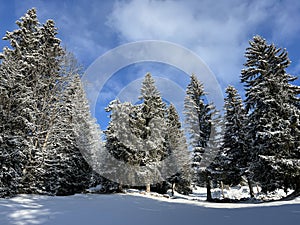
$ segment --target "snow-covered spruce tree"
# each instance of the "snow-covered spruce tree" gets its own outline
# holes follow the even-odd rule
[[[121,103],[119,100],[115,100],[110,103],[106,109],[107,112],[110,112],[110,121],[108,126],[105,132],[105,146],[107,151],[112,157],[129,165],[137,167],[137,173],[139,166],[145,166],[147,162],[146,157],[147,152],[143,145],[143,141],[141,137],[142,133],[142,128],[144,123],[141,118],[141,109],[139,105],[135,106],[128,102]],[[136,178],[140,174],[131,174],[128,170],[123,170],[121,181],[113,175],[120,176],[115,172],[120,170],[119,163],[114,162],[111,160],[107,160],[102,164],[106,166],[105,167],[105,173],[107,177],[113,178],[113,180],[119,182],[119,189],[122,189],[122,185],[132,184],[136,183]]]
[[[79,67],[75,59],[72,54],[68,53],[63,57],[60,73],[64,81],[59,84],[59,92],[57,93],[59,100],[52,104],[56,112],[53,118],[49,133],[49,137],[46,143],[45,149],[48,153],[45,158],[44,170],[45,172],[43,177],[44,185],[46,193],[57,195],[65,195],[79,193],[85,190],[89,185],[92,173],[92,169],[86,160],[92,164],[93,156],[99,149],[100,138],[99,131],[95,121],[91,116],[88,103],[81,82],[79,75]]]
[[[73,135],[75,128],[72,123],[72,114],[79,115],[68,103],[74,98],[74,93],[81,95],[76,88],[70,86],[71,82],[65,79],[70,79],[66,74],[62,74],[62,58],[66,55],[60,45],[60,41],[56,36],[57,32],[52,19],[41,25],[38,21],[35,9],[30,9],[17,23],[19,29],[7,33],[4,39],[10,41],[11,49],[5,48],[1,56],[2,60],[1,67],[1,99],[3,99],[3,106],[1,106],[1,116],[3,120],[1,127],[1,165],[1,186],[6,186],[2,190],[1,196],[8,196],[15,193],[45,193],[56,194],[59,186],[54,185],[60,184],[65,177],[65,168],[75,171],[82,168],[81,162],[76,164],[73,156],[80,150],[74,151],[74,140]],[[82,106],[81,100],[75,104]],[[71,192],[75,190],[70,188]],[[76,182],[73,180],[68,182]]]
[[[290,82],[295,80],[296,78],[286,73],[286,69],[290,63],[286,50],[280,48],[276,48],[274,44],[268,44],[261,36],[256,36],[249,42],[251,46],[247,48],[245,55],[247,59],[245,64],[246,68],[242,70],[241,79],[245,86],[246,95],[245,104],[248,115],[246,130],[247,150],[251,152],[251,170],[253,173],[253,179],[260,183],[264,192],[275,190],[277,188],[286,188],[291,187],[299,190],[299,173],[294,173],[299,170],[299,163],[294,163],[299,161],[299,150],[295,141],[298,135],[295,127],[299,127],[299,109],[294,108],[298,101],[299,87],[292,85]],[[276,166],[279,159],[287,166]]]
[[[193,151],[192,166],[194,170],[194,181],[196,184],[203,185],[205,184],[207,188],[207,200],[211,200],[211,178],[212,180],[210,169],[207,169],[210,165],[214,158],[217,154],[217,150],[214,146],[218,145],[216,141],[210,140],[210,136],[216,135],[214,129],[212,129],[215,124],[214,118],[217,113],[215,106],[211,103],[206,103],[204,89],[203,84],[199,81],[195,75],[191,75],[191,80],[188,86],[187,85],[186,96],[184,102],[185,126],[187,134],[189,135],[190,143],[189,143]],[[211,141],[212,146],[208,147],[209,141]]]
[[[165,117],[166,113],[166,105],[163,101],[161,96],[155,85],[155,82],[150,73],[147,73],[142,84],[140,100],[142,101],[141,108],[141,114],[143,122],[144,122],[142,130],[142,138],[145,145],[144,147],[148,153],[145,155],[145,159],[148,165],[154,172],[158,168],[151,168],[156,166],[158,162],[163,160],[169,155],[165,146],[166,126],[166,121]],[[150,184],[147,184],[147,190],[150,191]],[[153,175],[157,173],[155,172]]]
[[[150,73],[147,73],[142,84],[141,92],[141,96],[139,98],[142,102],[141,107],[142,113],[141,115],[144,120],[144,129],[142,134],[142,138],[146,140],[151,133],[149,133],[150,129],[161,129],[163,133],[165,127],[165,123],[166,105],[163,101],[161,96],[155,85],[155,81],[152,77]],[[162,146],[163,142],[160,138],[160,140],[156,140],[158,144],[154,144],[159,148],[153,152],[149,153],[152,155],[156,155],[164,158],[166,154]],[[162,122],[162,125],[157,123]],[[149,127],[154,126],[156,127]],[[163,135],[160,136],[163,137]]]
[[[12,32],[7,32],[3,39],[9,41],[12,48],[5,48],[3,53],[2,68],[13,81],[10,92],[9,115],[15,114],[13,119],[17,123],[12,123],[8,131],[15,135],[15,138],[11,137],[3,141],[7,143],[12,138],[12,149],[19,149],[24,161],[14,168],[22,179],[19,183],[18,188],[20,192],[36,192],[32,189],[37,188],[37,183],[35,179],[40,176],[32,175],[34,171],[38,173],[43,159],[43,155],[40,151],[47,136],[48,122],[51,112],[51,107],[49,110],[48,105],[52,100],[53,93],[58,75],[58,59],[61,53],[59,45],[60,40],[55,37],[56,33],[54,26],[53,21],[47,21],[45,25],[41,26],[37,18],[35,9],[31,9],[16,23],[20,28]]]
[[[159,92],[155,86],[154,80],[148,72],[142,84],[140,101],[143,103],[136,105],[127,102],[121,103],[118,101],[113,101],[106,110],[111,112],[111,120],[108,128],[106,132],[106,148],[115,158],[131,165],[138,166],[141,168],[146,168],[146,172],[149,176],[148,181],[145,180],[148,192],[150,189],[150,183],[154,180],[160,180],[161,175],[158,166],[159,162],[166,158],[168,154],[166,146],[166,106],[161,97]],[[122,175],[125,177],[128,175],[124,174]]]
[[[242,176],[246,176],[249,185],[251,198],[253,194],[250,178],[247,172],[249,166],[250,158],[250,153],[245,145],[245,132],[244,134],[246,123],[246,115],[242,100],[236,89],[232,86],[228,86],[226,89],[227,96],[224,100],[225,104],[224,107],[225,113],[224,140],[223,144],[222,149],[225,155],[223,167],[225,174],[226,179],[225,183],[231,185],[235,185],[242,181]]]
[[[174,105],[172,104],[168,107],[167,114],[167,127],[166,146],[169,156],[167,156],[171,159],[166,161],[173,165],[167,165],[170,169],[176,173],[168,179],[172,184],[172,191],[176,190],[181,193],[186,194],[190,193],[191,175],[190,160],[188,148],[186,138],[184,133],[181,127],[179,116]]]
[[[31,101],[21,93],[26,92],[26,86],[24,86],[24,78],[20,71],[21,71],[19,66],[16,62],[12,60],[12,56],[6,47],[1,55],[2,61],[0,65],[0,121],[0,197],[10,197],[18,193],[18,189],[19,189],[26,157],[23,153],[26,150],[32,148],[32,144],[25,140],[24,139],[25,134],[27,133],[30,126],[30,121],[31,117],[26,112],[27,102]]]
[[[200,163],[201,161],[211,133],[211,124],[210,122],[213,106],[212,104],[207,104],[205,98],[205,94],[203,84],[199,81],[195,75],[191,75],[191,80],[187,87],[185,100],[184,101],[185,128],[189,137],[190,143],[193,153],[192,166],[195,172],[194,180],[197,184],[203,183],[204,180],[199,180],[201,173]]]
[[[60,40],[56,37],[57,31],[53,20],[48,20],[45,24],[41,24],[37,21],[36,10],[31,8],[18,24],[21,28],[13,32],[8,36],[19,41],[17,51],[23,56],[24,64],[24,74],[28,79],[28,86],[34,91],[30,96],[33,102],[32,104],[33,108],[34,120],[32,121],[33,127],[29,138],[33,142],[34,147],[30,152],[26,165],[23,171],[23,188],[22,192],[29,193],[44,193],[43,180],[45,171],[43,167],[47,153],[47,144],[57,111],[53,104],[58,101],[59,84],[63,78],[60,75],[60,60],[64,53],[60,45]],[[34,29],[31,28],[32,24],[35,25]]]
[[[221,149],[223,141],[223,121],[221,116],[212,103],[210,116],[209,121],[211,128],[211,132],[210,137],[207,143],[204,154],[202,155],[202,159],[201,163],[202,167],[202,179],[205,179],[207,192],[207,201],[212,201],[213,200],[211,191],[212,185],[216,185],[218,182],[222,181],[220,178],[220,170],[223,162],[220,157],[221,153],[220,149]]]

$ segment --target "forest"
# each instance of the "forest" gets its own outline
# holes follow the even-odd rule
[[[74,55],[61,45],[61,40],[57,37],[58,31],[53,20],[48,20],[43,24],[39,22],[36,9],[32,8],[16,22],[18,29],[7,33],[2,39],[10,43],[0,54],[0,198],[8,198],[19,194],[70,195],[77,193],[85,193],[88,188],[101,184],[100,193],[121,192],[126,188],[134,187],[164,193],[169,189],[186,195],[192,193],[194,186],[205,186],[207,190],[207,201],[221,201],[212,197],[212,189],[216,187],[243,185],[249,186],[249,198],[256,198],[252,188],[259,186],[264,194],[282,189],[286,192],[293,190],[285,199],[294,198],[300,195],[300,104],[299,100],[300,86],[296,85],[297,77],[286,72],[290,62],[286,50],[268,42],[261,35],[254,36],[245,52],[245,63],[240,75],[240,81],[244,88],[245,95],[243,99],[234,86],[228,86],[225,91],[224,109],[216,109],[213,102],[208,102],[203,84],[195,75],[191,74],[184,101],[183,124],[174,105],[164,101],[151,74],[147,73],[144,78],[138,103],[121,102],[117,99],[111,102],[106,109],[110,117],[109,125],[102,135],[96,120],[92,117],[81,78],[83,72]],[[122,162],[127,168],[111,162],[109,158]],[[115,178],[116,172],[121,173],[122,178]]]

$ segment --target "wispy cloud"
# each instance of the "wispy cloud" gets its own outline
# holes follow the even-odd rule
[[[293,62],[291,72],[299,76],[300,72],[299,60],[300,42],[299,38],[300,28],[298,24],[300,20],[300,1],[286,0],[218,0],[214,1],[208,0],[127,0],[105,1],[92,0],[88,1],[73,0],[59,1],[44,1],[29,0],[25,1],[16,1],[7,7],[0,4],[0,11],[12,14],[18,18],[24,14],[26,10],[34,6],[38,9],[38,15],[42,22],[49,18],[54,19],[59,29],[59,36],[68,49],[75,53],[80,62],[84,63],[86,68],[98,57],[120,44],[143,40],[160,40],[174,42],[192,50],[208,65],[217,77],[223,89],[229,84],[236,85],[239,89],[239,75],[245,60],[243,56],[249,40],[253,35],[260,34],[270,41],[288,49]],[[155,65],[150,67],[144,66],[135,71],[127,72],[125,81],[125,72],[123,77],[108,84],[106,89],[102,91],[101,96],[104,100],[116,97],[121,90],[132,81],[144,76],[146,72],[152,72],[153,75],[176,81],[179,77],[174,77],[172,72]],[[184,57],[173,55],[174,58],[179,57],[181,62],[190,63]],[[93,90],[90,95],[96,98],[100,90]],[[97,79],[101,76],[100,71],[94,71]],[[161,49],[160,54],[169,54]],[[106,82],[104,79],[98,82]],[[183,86],[187,83],[181,82]]]
[[[54,18],[59,29],[59,36],[67,47],[76,54],[80,61],[84,63],[86,67],[99,56],[108,50],[120,44],[140,40],[158,39],[178,43],[196,52],[209,66],[218,77],[221,83],[225,85],[229,83],[236,84],[239,80],[239,75],[244,62],[243,54],[250,38],[256,34],[261,34],[269,40],[289,49],[293,61],[297,61],[300,45],[295,46],[299,40],[300,27],[297,23],[300,19],[300,2],[293,0],[219,0],[215,1],[207,0],[127,0],[105,1],[92,0],[87,2],[78,0],[54,1],[41,1],[29,0],[27,1],[16,1],[8,7],[15,7],[13,14],[20,16],[24,14],[28,8],[35,6],[38,10],[39,17],[44,21],[49,18]],[[1,5],[0,9],[9,9]]]
[[[269,0],[263,1],[257,0],[251,1],[245,0],[213,1],[207,0],[195,1],[183,1],[185,0],[173,1],[169,0],[163,1],[156,0],[152,1],[145,1],[134,0],[130,1],[117,1],[108,20],[108,24],[119,34],[119,38],[121,42],[125,42],[148,39],[155,39],[172,41],[185,46],[196,52],[212,69],[217,76],[221,83],[238,83],[240,71],[243,66],[244,59],[243,55],[249,39],[254,35],[258,33],[264,35],[271,40],[275,39],[279,41],[289,38],[292,39],[296,37],[300,27],[296,24],[299,16],[296,10],[299,10],[299,3],[288,4],[290,1],[277,1]]]

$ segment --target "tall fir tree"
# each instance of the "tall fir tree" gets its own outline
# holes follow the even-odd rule
[[[25,108],[27,97],[21,94],[24,90],[25,86],[15,84],[23,84],[23,76],[20,72],[20,67],[12,60],[12,56],[7,53],[9,49],[5,49],[1,56],[2,60],[0,67],[0,98],[1,102],[0,109],[0,115],[1,119],[0,128],[0,197],[5,197],[12,196],[18,193],[18,191],[22,178],[22,173],[26,160],[26,156],[23,154],[24,150],[32,147],[32,145],[23,138],[28,128],[27,128],[30,123],[28,117],[22,117],[24,113],[19,106],[23,106]]]
[[[147,73],[144,79],[141,90],[140,104],[134,105],[128,102],[122,103],[117,100],[113,101],[108,107],[106,111],[111,112],[111,120],[106,133],[106,148],[115,158],[129,164],[138,166],[147,170],[143,172],[149,175],[148,181],[145,180],[148,191],[150,187],[150,183],[154,184],[162,180],[165,170],[159,164],[170,155],[170,146],[167,146],[167,120],[166,116],[167,112],[166,104],[164,103],[160,94],[155,85],[155,82],[150,73]],[[130,177],[139,177],[138,174]]]
[[[191,75],[191,80],[187,87],[185,100],[184,101],[185,126],[188,136],[189,134],[190,146],[193,152],[192,167],[194,170],[194,182],[199,185],[206,185],[207,191],[207,199],[208,201],[212,200],[211,189],[211,184],[212,176],[210,166],[214,159],[217,155],[219,144],[217,133],[217,111],[212,103],[206,103],[205,94],[203,84],[199,81],[195,75]]]
[[[168,164],[167,166],[169,170],[171,170],[174,174],[168,179],[172,184],[172,189],[174,193],[175,188],[179,192],[186,194],[190,192],[191,176],[190,159],[190,155],[188,149],[186,138],[183,130],[182,129],[180,119],[175,107],[172,103],[168,108],[167,113],[167,128],[166,145],[168,154],[170,158],[166,160]]]
[[[242,177],[245,176],[247,179],[249,185],[251,198],[254,197],[250,178],[248,172],[250,161],[250,153],[245,145],[245,131],[244,127],[246,124],[246,115],[242,100],[236,89],[232,86],[228,86],[226,89],[227,96],[224,100],[225,105],[224,106],[225,114],[224,118],[225,122],[224,127],[224,138],[221,152],[223,153],[222,159],[223,161],[222,165],[222,169],[224,174],[224,182],[230,185],[237,185],[242,181]]]
[[[201,162],[207,146],[211,132],[211,119],[214,108],[213,104],[206,103],[205,94],[203,84],[199,81],[195,75],[192,75],[190,82],[187,87],[185,100],[184,101],[184,105],[185,125],[186,131],[189,136],[190,143],[193,153],[192,166],[194,169],[196,174],[195,175],[196,182],[204,182],[198,180],[199,172],[201,169]]]
[[[166,105],[163,101],[161,96],[155,85],[155,81],[152,77],[150,73],[147,73],[142,83],[140,100],[142,101],[141,106],[141,115],[144,122],[142,132],[142,137],[144,144],[145,142],[144,148],[147,152],[146,158],[149,158],[148,168],[152,171],[150,176],[150,180],[160,180],[155,177],[160,177],[161,175],[158,170],[157,164],[168,156],[165,145],[166,127],[166,121],[165,117],[166,113]],[[150,191],[150,181],[146,186],[147,191]]]
[[[49,130],[49,137],[45,145],[45,151],[49,153],[45,156],[44,171],[42,178],[43,187],[46,193],[57,195],[65,195],[79,193],[88,188],[92,174],[92,165],[89,165],[88,162],[92,164],[93,154],[99,150],[100,135],[95,121],[91,116],[89,107],[81,81],[79,75],[79,67],[73,55],[69,53],[63,57],[60,74],[64,78],[64,82],[60,83],[59,101],[52,105],[56,112],[51,122],[51,126]]]
[[[147,147],[148,154],[150,154],[150,158],[153,158],[154,161],[161,160],[167,156],[164,145],[165,145],[164,140],[166,129],[165,114],[166,116],[166,105],[163,101],[161,96],[155,85],[155,81],[152,77],[150,73],[147,73],[142,84],[140,100],[142,101],[141,108],[141,115],[144,122],[142,134],[142,138],[147,144],[146,149]]]
[[[242,70],[241,79],[245,86],[246,96],[245,103],[248,116],[246,128],[246,133],[247,147],[251,154],[251,170],[253,173],[253,178],[261,184],[264,192],[275,190],[276,188],[289,187],[293,187],[299,190],[299,174],[292,178],[288,176],[288,170],[281,171],[274,165],[278,159],[289,159],[299,161],[299,155],[295,140],[298,134],[293,127],[299,127],[299,110],[294,107],[299,101],[298,96],[300,88],[291,84],[296,78],[286,72],[286,68],[291,64],[285,49],[278,48],[273,44],[269,44],[261,36],[256,36],[249,42],[251,46],[247,48],[245,55],[247,59],[245,64],[246,68]],[[299,171],[299,165],[294,164],[293,170]]]
[[[236,89],[232,86],[228,86],[226,90],[227,97],[224,99],[225,105],[224,104],[225,114],[224,139],[223,148],[225,153],[228,161],[228,175],[232,178],[227,180],[231,180],[235,185],[241,181],[241,177],[247,169],[249,161],[249,155],[245,147],[244,142],[245,136],[243,132],[246,120],[246,116],[241,97]]]
[[[57,61],[60,55],[59,40],[55,38],[55,29],[53,29],[53,24],[50,20],[42,28],[37,18],[35,9],[30,9],[20,20],[16,22],[20,28],[12,32],[7,32],[3,39],[9,41],[12,49],[4,48],[3,55],[2,66],[8,75],[14,79],[20,77],[14,85],[14,93],[9,102],[15,102],[14,108],[10,107],[9,111],[17,113],[15,121],[19,124],[12,124],[9,131],[13,134],[18,134],[17,137],[13,138],[18,145],[22,155],[24,160],[19,160],[15,168],[18,168],[19,174],[22,178],[19,182],[18,189],[23,192],[32,192],[28,190],[34,186],[34,180],[36,176],[27,176],[28,172],[34,169],[39,170],[39,164],[42,160],[42,156],[39,160],[35,160],[39,152],[38,150],[42,144],[45,138],[45,130],[46,123],[44,122],[49,114],[49,110],[46,110],[47,104],[55,85],[57,74],[53,74],[48,70],[55,70],[52,60]],[[50,34],[45,32],[46,30],[53,33],[52,38]],[[51,51],[52,54],[46,55],[47,51]],[[50,61],[54,68],[49,66]],[[6,65],[12,66],[8,69]],[[6,63],[6,59],[11,62]],[[49,48],[52,43],[52,49]],[[20,175],[20,168],[22,172]]]
[[[56,37],[57,31],[53,21],[49,20],[44,24],[39,23],[35,9],[31,9],[16,23],[20,28],[12,32],[7,32],[4,39],[10,41],[11,49],[6,47],[1,55],[0,77],[1,81],[0,90],[2,104],[0,110],[2,122],[0,128],[0,161],[1,165],[0,174],[1,196],[9,196],[19,193],[35,193],[58,194],[58,190],[63,183],[69,185],[62,194],[78,192],[83,190],[82,180],[87,177],[86,171],[90,169],[82,157],[75,142],[79,138],[75,134],[76,129],[75,124],[79,114],[77,109],[81,107],[85,97],[79,83],[79,78],[69,80],[77,76],[73,74],[67,74],[63,72],[63,58],[67,55],[60,45],[60,40]],[[76,103],[74,99],[79,95],[83,96]],[[69,177],[73,176],[72,179],[66,179],[66,173]],[[82,186],[76,189],[76,185]],[[87,114],[88,109],[84,108]]]

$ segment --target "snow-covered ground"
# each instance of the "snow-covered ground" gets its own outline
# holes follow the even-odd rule
[[[159,224],[186,225],[200,224],[207,225],[234,225],[238,224],[247,225],[261,225],[288,225],[299,224],[300,218],[300,198],[286,202],[276,202],[257,204],[242,203],[234,204],[209,203],[201,200],[201,194],[199,191],[195,197],[198,201],[192,201],[191,198],[181,198],[178,194],[176,199],[171,199],[160,196],[146,195],[131,190],[129,194],[124,194],[100,195],[94,194],[82,194],[64,197],[57,197],[30,195],[22,195],[9,199],[0,199],[0,225],[32,225],[36,224],[59,225],[133,225],[161,225]]]

